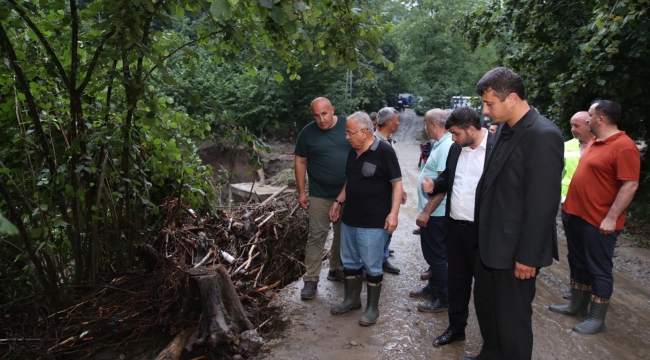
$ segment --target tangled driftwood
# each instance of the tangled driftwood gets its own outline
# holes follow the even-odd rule
[[[305,212],[299,210],[294,194],[281,195],[284,188],[261,204],[247,204],[219,211],[218,215],[200,217],[176,199],[166,199],[161,206],[163,228],[137,247],[136,254],[140,269],[113,278],[110,282],[69,308],[50,315],[30,330],[24,322],[21,328],[11,327],[11,334],[7,329],[5,342],[14,354],[27,354],[31,358],[88,356],[109,342],[119,347],[161,328],[174,338],[157,359],[178,359],[183,351],[218,352],[222,358],[237,354],[246,357],[253,354],[260,347],[251,345],[251,339],[260,339],[256,334],[268,335],[281,321],[276,310],[267,307],[272,295],[267,290],[279,288],[297,279],[304,271],[303,259],[308,226]],[[28,338],[38,341],[18,341]]]

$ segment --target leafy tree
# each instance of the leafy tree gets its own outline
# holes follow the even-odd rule
[[[358,109],[375,110],[380,108],[389,91],[384,80],[389,75],[396,52],[386,52],[384,44],[374,57],[369,53],[361,53],[355,70],[338,62],[328,62],[328,66],[319,61],[310,54],[303,54],[297,59],[301,66],[295,73],[291,81],[278,81],[276,70],[287,66],[286,60],[270,54],[265,67],[246,68],[247,49],[234,56],[228,63],[215,61],[211,52],[193,43],[187,48],[198,57],[200,65],[191,70],[187,65],[188,57],[178,57],[168,60],[167,67],[175,83],[163,86],[163,92],[176,99],[176,103],[184,107],[191,116],[213,116],[219,123],[227,122],[247,129],[259,136],[285,138],[295,136],[301,127],[310,121],[309,104],[314,97],[323,96],[330,98],[341,114],[347,114]],[[190,30],[202,24],[203,18],[176,18],[172,19],[174,32],[191,40],[194,35]],[[312,29],[310,38],[318,38],[317,29]],[[369,8],[381,9],[378,4],[372,4]]]
[[[599,98],[609,98],[620,103],[624,113],[624,128],[634,138],[647,139],[650,132],[650,123],[647,119],[650,103],[642,100],[642,95],[650,91],[650,71],[648,65],[650,54],[650,19],[647,0],[631,0],[609,1],[596,0],[577,2],[560,1],[544,2],[530,0],[520,1],[494,1],[468,14],[458,22],[456,29],[465,34],[473,48],[492,43],[497,49],[502,65],[510,67],[522,75],[526,83],[531,103],[568,131],[569,118],[576,112],[587,109],[592,101]]]
[[[296,79],[303,55],[321,66],[343,64],[354,70],[361,56],[375,57],[382,28],[376,15],[353,8],[349,1],[239,0],[69,0],[8,0],[0,3],[0,125],[5,141],[0,142],[0,209],[19,230],[19,234],[0,243],[3,278],[12,279],[9,286],[3,286],[0,295],[3,300],[43,292],[50,306],[59,308],[70,294],[56,289],[71,284],[86,284],[100,281],[103,274],[128,268],[133,258],[132,246],[154,226],[163,226],[158,217],[158,199],[174,195],[198,211],[208,211],[214,195],[210,169],[200,164],[192,139],[205,137],[209,131],[251,143],[255,140],[231,122],[225,121],[226,111],[194,109],[196,116],[191,116],[162,90],[176,83],[167,65],[179,59],[191,73],[201,67],[199,49],[210,54],[217,63],[233,64],[236,59],[247,72],[269,72],[275,80]],[[172,16],[201,19],[201,23],[179,34],[169,30]],[[280,70],[267,60],[272,54],[285,62]]]
[[[438,107],[447,108],[452,95],[472,95],[477,81],[491,66],[495,60],[494,54],[491,48],[476,48],[471,51],[467,43],[458,33],[450,31],[450,26],[463,12],[475,8],[479,2],[471,0],[460,1],[440,0],[427,0],[406,3],[402,19],[390,34],[400,46],[400,57],[396,64],[396,73],[407,81],[410,91],[422,97],[427,108]]]

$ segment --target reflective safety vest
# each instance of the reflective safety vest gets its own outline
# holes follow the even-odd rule
[[[574,138],[564,143],[564,167],[562,183],[561,196],[561,200],[563,204],[565,200],[568,192],[569,186],[572,178],[576,170],[581,156],[580,151],[580,144],[579,140]]]

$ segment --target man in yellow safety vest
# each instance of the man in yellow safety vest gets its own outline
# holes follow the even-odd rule
[[[589,115],[587,111],[580,111],[573,115],[570,121],[572,134],[574,138],[564,143],[564,156],[565,164],[562,182],[561,197],[562,204],[564,203],[572,177],[578,165],[581,156],[593,138],[593,134],[589,130]],[[570,252],[567,256],[570,272],[570,280],[572,283],[574,276],[574,270]],[[567,215],[562,209],[561,216],[564,228],[566,229],[566,221]],[[571,295],[570,289],[563,294],[563,298],[570,299]]]

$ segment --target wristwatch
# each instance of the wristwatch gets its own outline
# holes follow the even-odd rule
[[[345,205],[344,204],[344,202],[342,202],[337,199],[334,200],[334,201],[341,206]]]

